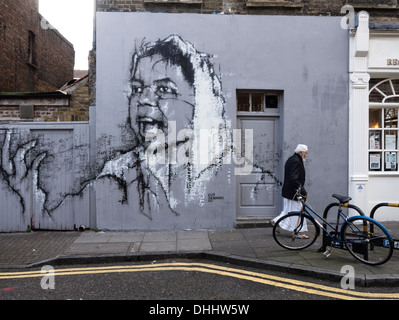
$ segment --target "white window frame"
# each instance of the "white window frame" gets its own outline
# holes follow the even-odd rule
[[[398,88],[395,89],[392,80],[399,80],[393,78],[383,79],[370,88],[369,95],[374,91],[377,91],[381,96],[381,102],[369,102],[369,113],[371,109],[378,109],[381,113],[381,126],[377,128],[373,127],[369,122],[368,135],[369,140],[368,147],[369,175],[382,175],[399,176],[399,164],[398,166],[399,158],[399,126],[397,123],[396,128],[385,128],[385,119],[383,111],[386,109],[399,109],[399,103],[386,102],[391,98],[397,98],[399,101],[399,92]],[[396,131],[396,145],[394,149],[386,149],[385,134],[386,131]],[[396,170],[389,170],[385,169],[386,161],[385,157],[387,152],[396,153]],[[371,132],[379,132],[380,145],[379,148],[373,148],[370,146]],[[380,163],[380,169],[371,170],[371,154],[379,154],[381,158]],[[389,81],[389,86],[391,90],[391,94],[382,91],[379,86],[385,83]]]

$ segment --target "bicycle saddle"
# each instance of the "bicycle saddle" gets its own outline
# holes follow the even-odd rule
[[[336,198],[340,203],[344,204],[349,202],[352,198],[347,196],[337,195],[339,194],[333,194],[332,197]]]

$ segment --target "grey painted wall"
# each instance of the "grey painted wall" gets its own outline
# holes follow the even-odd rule
[[[144,142],[144,133],[156,129],[163,130],[168,138],[173,136],[174,131],[166,125],[167,121],[176,121],[176,133],[185,128],[194,134],[194,146],[202,129],[225,128],[228,133],[236,127],[236,89],[282,90],[283,94],[280,132],[282,148],[280,170],[299,142],[307,144],[310,150],[306,165],[309,200],[315,209],[322,210],[330,202],[332,193],[347,193],[348,178],[348,33],[340,27],[340,17],[237,16],[184,14],[118,13],[97,13],[97,66],[96,129],[98,174],[96,182],[96,219],[99,228],[118,229],[163,229],[232,227],[235,223],[236,189],[235,162],[201,163],[191,166],[180,163],[169,165],[150,165],[142,159],[151,144],[156,140]],[[165,73],[164,79],[168,79],[172,71],[175,88],[170,83],[162,88],[153,76]],[[169,50],[175,50],[174,55],[179,55],[179,59],[165,58],[167,68],[161,64],[160,55]],[[131,62],[134,52],[139,52],[137,65]],[[157,108],[145,106],[145,100],[157,104]],[[216,201],[208,201],[208,193],[217,195]],[[181,139],[178,150],[187,145],[187,140]],[[167,44],[174,43],[179,49],[168,49]],[[221,160],[221,153],[215,152],[216,158]],[[199,149],[194,147],[194,157]],[[162,154],[162,147],[156,155]]]

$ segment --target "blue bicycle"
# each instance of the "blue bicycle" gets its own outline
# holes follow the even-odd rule
[[[331,242],[329,248],[325,253],[326,257],[330,255],[332,246],[336,246],[346,248],[355,258],[364,263],[370,265],[380,265],[385,263],[391,258],[393,251],[393,239],[389,232],[382,224],[371,218],[363,215],[350,216],[342,208],[348,208],[351,198],[335,194],[331,195],[340,202],[329,205],[338,207],[337,217],[335,226],[322,217],[312,209],[303,196],[299,196],[299,191],[297,198],[302,205],[302,209],[297,212],[291,212],[279,219],[273,226],[273,236],[276,242],[285,249],[294,250],[302,250],[312,245],[316,240],[322,229]],[[358,207],[351,206],[353,209]]]

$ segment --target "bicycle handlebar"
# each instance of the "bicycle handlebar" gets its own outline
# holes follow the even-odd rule
[[[302,195],[301,192],[301,188],[302,190],[301,184],[296,191],[295,196],[294,194],[294,199],[296,198],[297,200],[303,202],[301,201],[305,202],[306,201],[306,196]],[[304,198],[305,200],[303,200]]]

